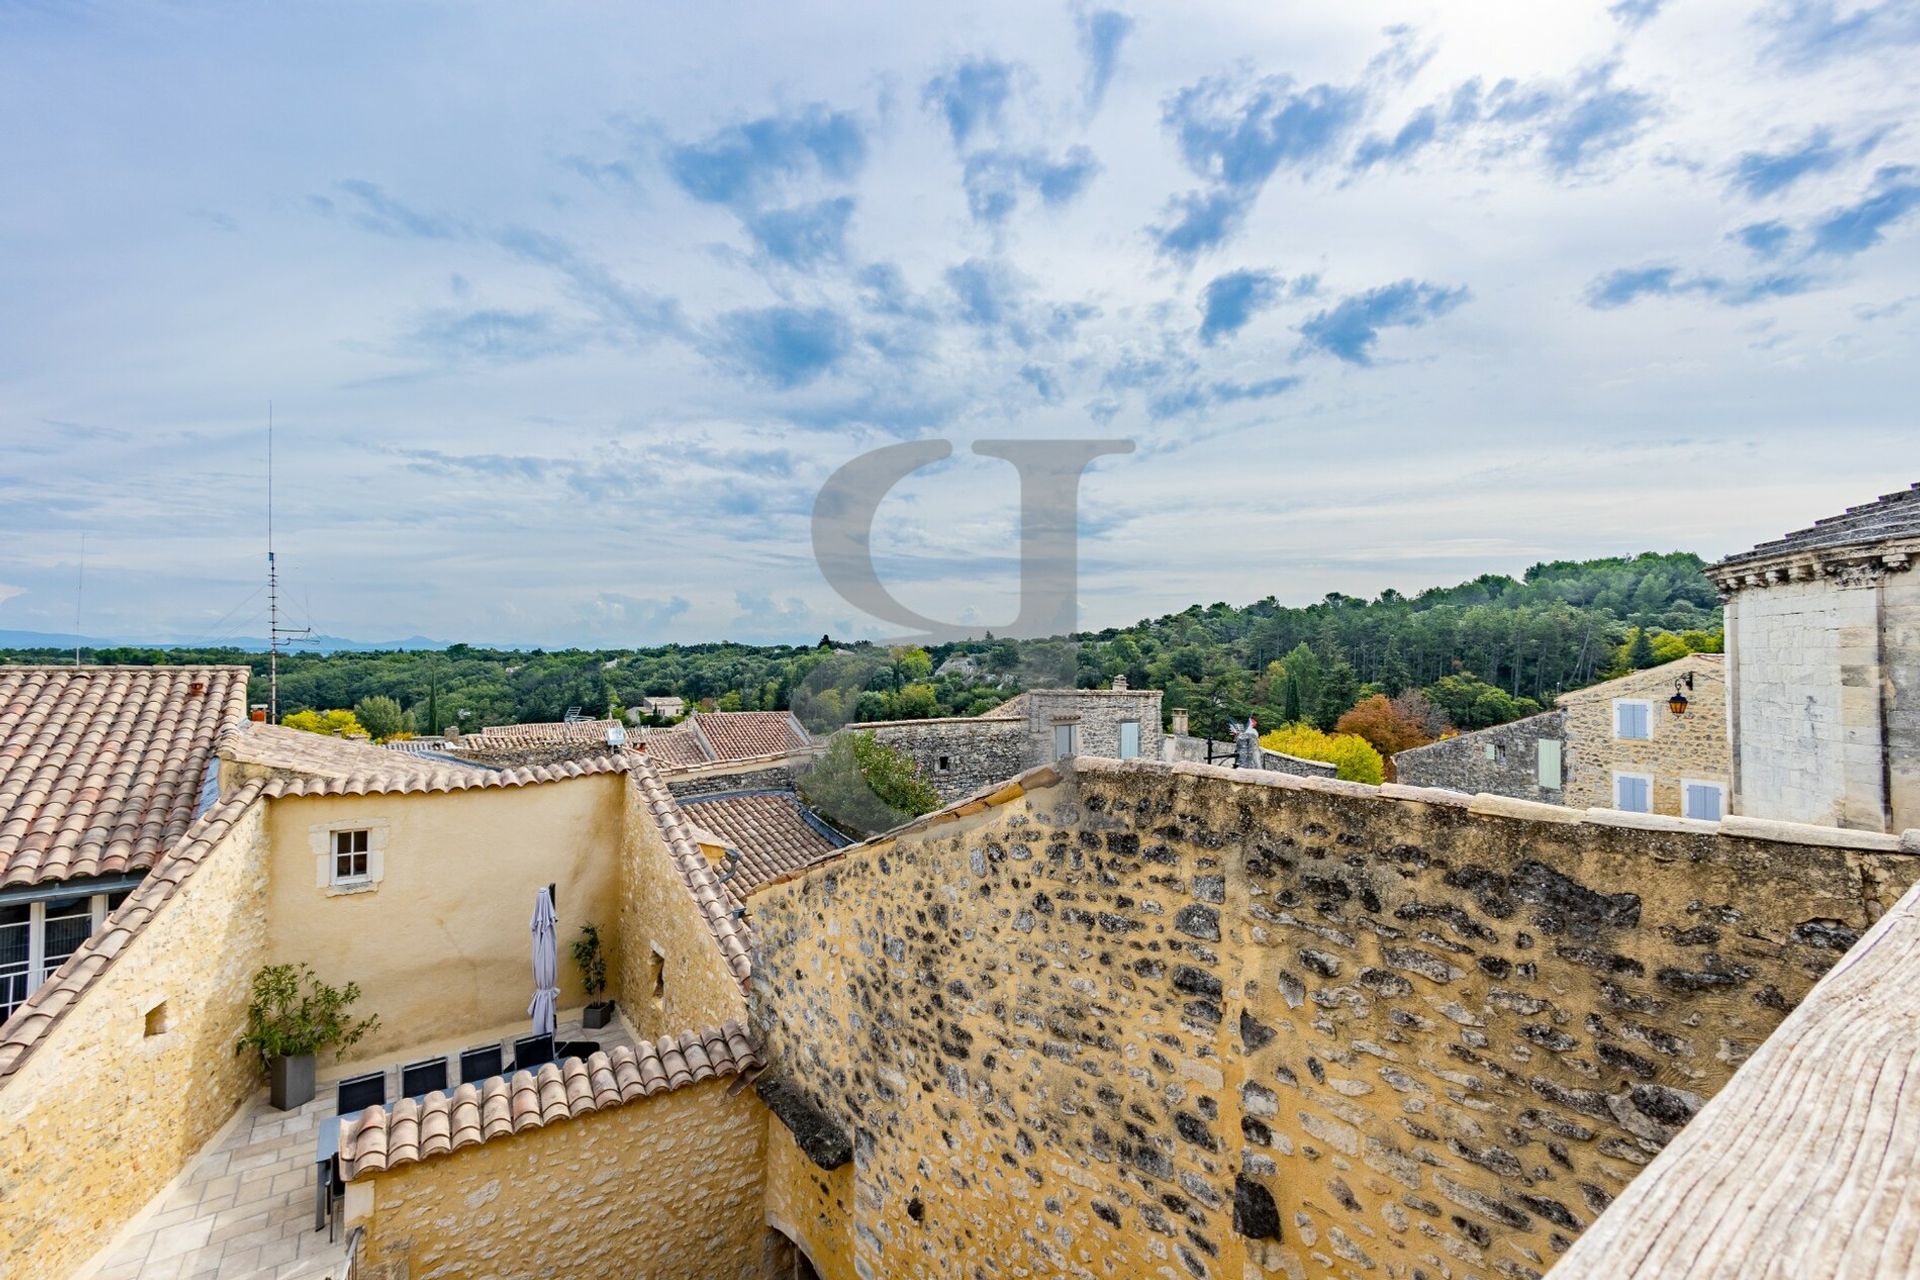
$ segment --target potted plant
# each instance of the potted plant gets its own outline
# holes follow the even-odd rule
[[[606,966],[596,926],[584,923],[580,929],[581,936],[571,943],[572,955],[581,972],[583,988],[589,999],[583,1013],[583,1026],[588,1029],[603,1029],[611,1020],[615,1005],[613,1001],[601,999],[606,989]]]
[[[329,1047],[338,1055],[379,1025],[378,1015],[355,1019],[347,1011],[362,993],[355,982],[338,989],[320,981],[309,966],[303,963],[265,966],[256,973],[247,1014],[247,1029],[236,1046],[236,1052],[255,1050],[269,1074],[272,1106],[283,1111],[297,1108],[314,1097],[315,1053]]]

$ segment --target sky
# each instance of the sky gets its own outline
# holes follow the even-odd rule
[[[808,521],[826,477],[874,448],[944,439],[953,456],[902,481],[881,505],[871,544],[889,590],[918,613],[988,630],[1017,612],[1019,477],[977,440],[1127,440],[1080,484],[1080,623],[1118,626],[1194,604],[1415,590],[1548,560],[1680,549],[1721,556],[1920,479],[1920,0],[1618,0],[1614,3],[758,5],[0,4],[0,628],[210,642],[265,632],[266,424],[274,420],[275,538],[291,622],[336,636],[552,646],[885,637],[898,629],[837,597],[813,561]]]

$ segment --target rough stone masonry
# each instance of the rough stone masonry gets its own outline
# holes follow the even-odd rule
[[[756,892],[753,1016],[771,1067],[761,1093],[821,1166],[852,1170],[846,1212],[814,1221],[800,1241],[814,1257],[849,1257],[861,1277],[1035,1276],[1537,1278],[1920,871],[1895,838],[1865,834],[1845,848],[1770,823],[1605,819],[1519,802],[1178,765],[1085,761],[1050,770]]]

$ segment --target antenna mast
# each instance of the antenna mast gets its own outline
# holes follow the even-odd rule
[[[76,607],[74,665],[77,669],[81,664],[81,648],[82,644],[81,627],[86,535],[84,530],[81,535],[79,561],[76,576]]]
[[[272,405],[270,401],[267,438],[267,549],[269,604],[269,723],[278,724],[277,671],[279,649],[282,637],[299,637],[310,633],[311,627],[297,629],[283,628],[278,624],[277,581],[277,563],[275,558],[273,538],[273,420]]]

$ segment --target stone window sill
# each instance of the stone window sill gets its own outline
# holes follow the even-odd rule
[[[358,881],[332,884],[327,887],[326,896],[331,897],[350,896],[375,892],[379,887],[379,882],[372,880]]]

